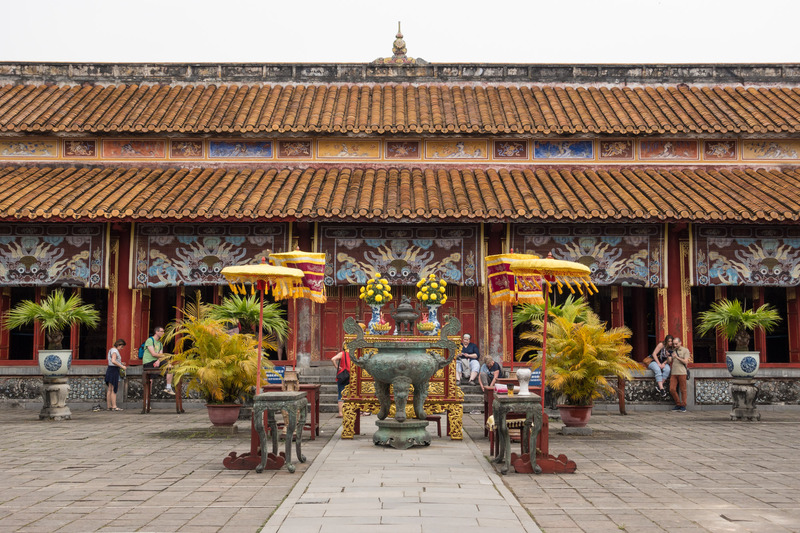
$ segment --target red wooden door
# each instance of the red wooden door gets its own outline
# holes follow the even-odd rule
[[[322,331],[321,340],[322,344],[321,355],[322,360],[329,360],[338,353],[341,349],[344,338],[344,333],[342,329],[342,322],[349,316],[363,320],[359,311],[360,300],[358,298],[359,290],[357,286],[328,288],[328,300],[322,307]]]

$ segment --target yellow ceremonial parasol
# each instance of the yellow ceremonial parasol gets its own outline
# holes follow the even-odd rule
[[[517,282],[523,291],[539,290],[544,292],[544,310],[541,372],[542,406],[544,410],[544,396],[545,384],[547,328],[549,313],[549,295],[554,283],[561,294],[565,285],[573,293],[577,290],[581,295],[585,289],[588,294],[596,293],[597,289],[591,280],[591,269],[580,263],[554,259],[550,253],[546,259],[539,258],[515,261],[510,265],[510,269],[514,274]]]
[[[260,296],[260,309],[259,316],[256,391],[261,391],[262,355],[264,294],[266,289],[271,286],[274,294],[277,288],[286,284],[293,285],[304,277],[303,271],[299,269],[271,265],[266,263],[266,259],[262,258],[262,264],[236,266],[223,268],[221,273],[229,283],[234,293],[241,292],[246,295],[245,284],[251,284],[258,289]]]

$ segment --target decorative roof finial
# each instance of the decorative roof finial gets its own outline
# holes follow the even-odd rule
[[[425,60],[418,58],[411,58],[407,57],[407,49],[401,30],[401,22],[398,20],[398,31],[395,39],[393,43],[393,56],[390,58],[379,58],[372,62],[374,64],[403,65],[428,65]]]
[[[407,50],[406,46],[401,30],[401,23],[402,22],[398,21],[398,33],[396,34],[396,38],[393,44],[393,54],[394,54],[392,59],[396,61],[406,59],[406,54]]]

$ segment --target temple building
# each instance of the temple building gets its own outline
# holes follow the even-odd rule
[[[599,293],[589,300],[605,321],[632,329],[633,356],[640,361],[667,332],[681,337],[694,356],[696,403],[702,403],[723,376],[726,342],[696,333],[697,314],[722,297],[773,304],[784,317],[776,331],[754,336],[764,376],[785,379],[794,391],[800,363],[800,65],[646,65],[440,64],[408,58],[400,35],[393,56],[362,64],[156,64],[0,63],[0,313],[26,299],[39,300],[55,287],[69,287],[102,312],[103,325],[95,330],[76,328],[67,336],[78,372],[103,367],[106,351],[116,337],[138,347],[153,326],[168,323],[185,300],[199,290],[205,300],[218,302],[228,290],[220,269],[295,248],[326,253],[326,303],[289,302],[286,311],[300,323],[283,358],[302,367],[328,360],[341,348],[345,316],[369,317],[357,289],[373,271],[382,272],[398,294],[413,296],[416,280],[432,272],[448,281],[448,301],[438,314],[458,316],[483,353],[512,360],[511,308],[489,303],[484,257],[511,250],[577,261],[589,266]],[[35,353],[45,338],[32,327],[0,332],[0,379],[36,374]]]

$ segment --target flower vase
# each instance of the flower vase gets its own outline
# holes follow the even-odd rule
[[[433,329],[424,332],[425,335],[433,336],[438,335],[441,329],[440,324],[438,320],[438,309],[440,306],[440,304],[427,304],[428,312],[428,323],[433,324]]]
[[[370,306],[372,314],[371,318],[368,324],[368,334],[375,335],[384,333],[375,329],[375,326],[379,326],[381,319],[381,305],[374,304]]]

